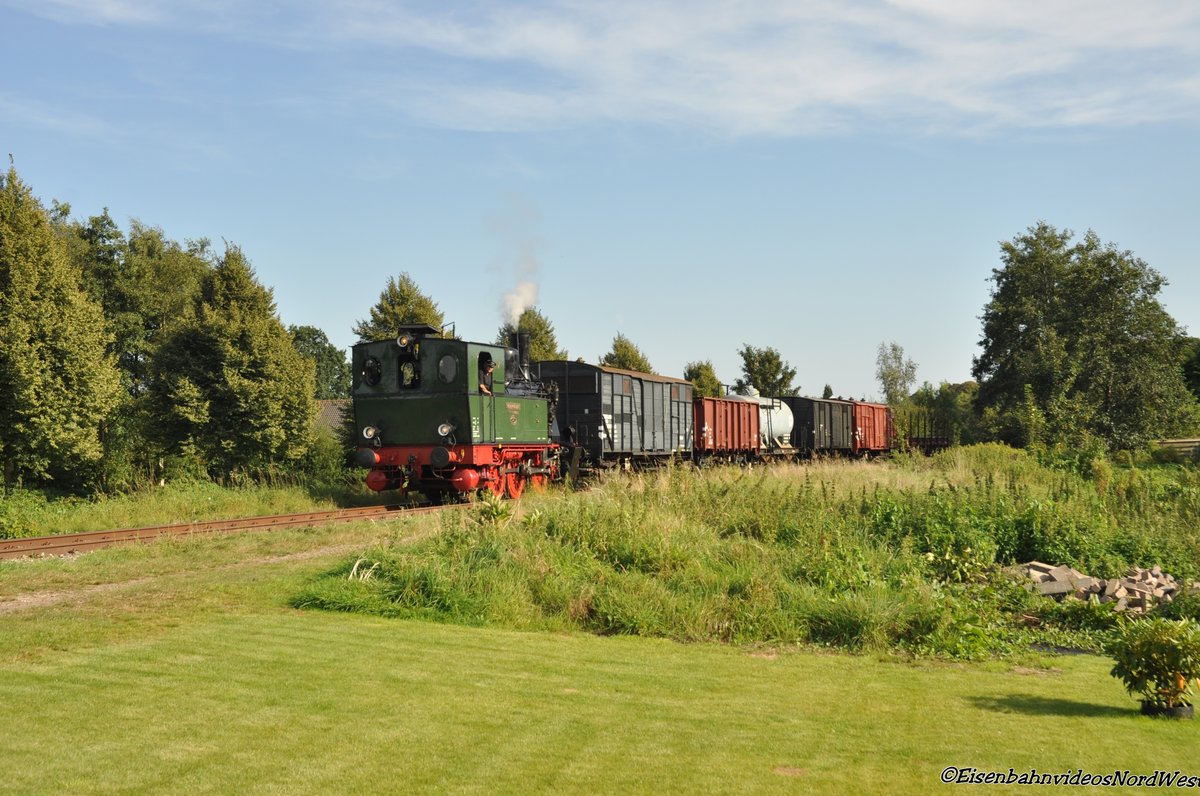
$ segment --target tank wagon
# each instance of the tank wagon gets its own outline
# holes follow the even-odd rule
[[[752,387],[747,395],[732,394],[727,397],[732,400],[742,401],[757,405],[759,413],[759,442],[758,453],[760,457],[784,457],[796,455],[792,441],[794,422],[794,418],[790,407],[781,398],[763,397]]]
[[[437,337],[433,326],[403,326],[395,340],[359,343],[353,347],[353,409],[358,438],[356,463],[369,469],[366,482],[372,490],[414,490],[433,498],[485,490],[497,495],[520,496],[528,485],[538,485],[558,476],[559,447],[553,425],[553,396],[544,386],[529,380],[516,349]],[[479,388],[488,363],[492,363],[490,395]]]

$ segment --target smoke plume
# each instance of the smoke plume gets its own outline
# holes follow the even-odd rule
[[[514,288],[504,295],[502,300],[507,324],[516,327],[523,312],[537,303],[539,288],[536,282],[521,279]]]
[[[540,265],[537,254],[538,241],[534,231],[538,218],[536,210],[520,200],[512,199],[509,207],[492,219],[492,226],[495,232],[511,246],[515,254],[512,261],[511,272],[516,285],[504,294],[501,301],[501,308],[505,322],[515,328],[523,312],[536,304],[539,296],[539,286],[537,280]]]

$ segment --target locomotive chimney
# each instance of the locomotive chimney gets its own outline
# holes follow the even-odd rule
[[[520,368],[523,376],[527,379],[529,378],[530,350],[531,338],[529,333],[525,332],[517,332],[515,336],[517,345]]]

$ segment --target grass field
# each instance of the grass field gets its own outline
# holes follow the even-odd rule
[[[1054,773],[1170,770],[1199,775],[1200,724],[1144,719],[1098,656],[1048,658],[1046,666],[964,665],[779,649],[566,633],[519,632],[291,609],[288,601],[307,584],[368,544],[429,533],[437,525],[414,521],[175,542],[108,550],[70,560],[0,563],[0,793],[644,792],[817,792],[922,793],[942,788],[938,775],[947,766]],[[1013,786],[985,788],[988,793],[1026,791]]]

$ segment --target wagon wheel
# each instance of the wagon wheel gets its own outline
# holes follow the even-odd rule
[[[524,491],[526,484],[526,477],[524,473],[519,471],[510,472],[505,475],[505,490],[509,497],[515,500],[520,498]]]
[[[497,497],[502,497],[505,492],[505,478],[498,467],[490,466],[480,469],[481,479],[480,489],[489,492]]]

